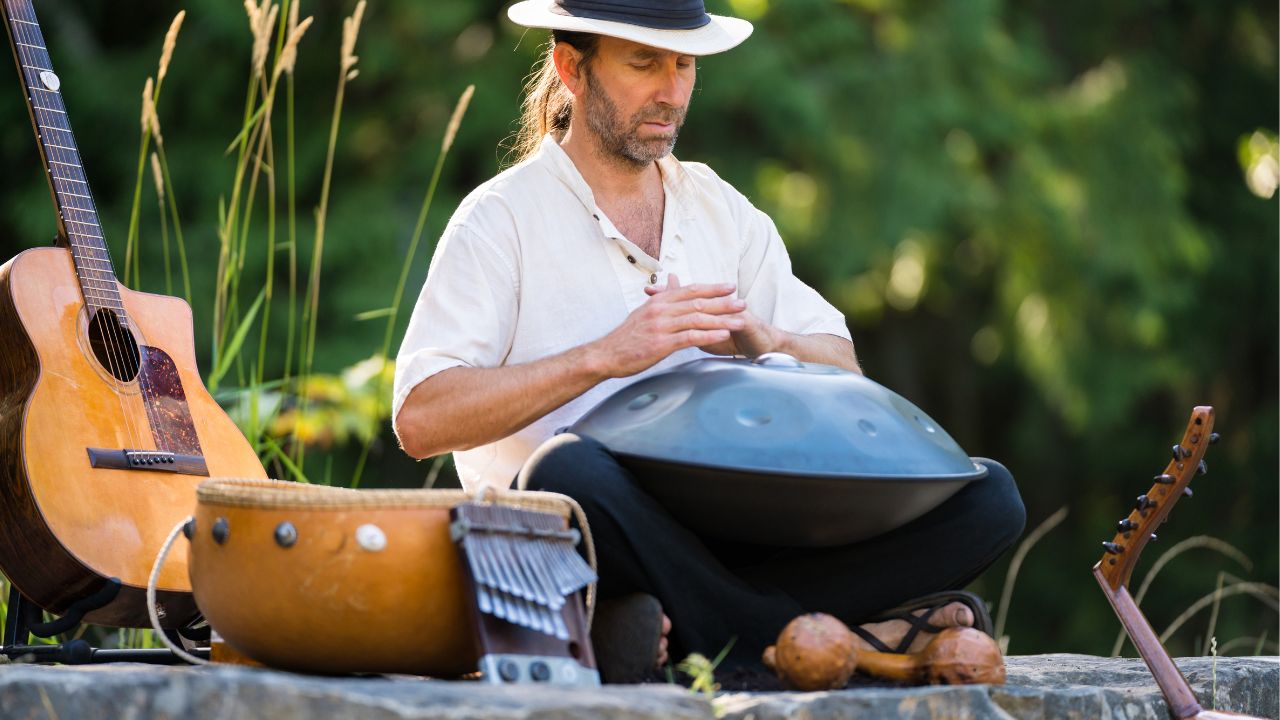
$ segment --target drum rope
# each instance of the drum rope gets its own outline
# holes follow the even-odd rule
[[[160,625],[157,609],[156,594],[156,588],[160,571],[178,535],[182,530],[185,524],[194,518],[189,516],[178,523],[168,535],[153,566],[148,582],[146,593],[147,606],[149,618],[153,629],[158,637],[170,651],[180,658],[194,665],[201,665],[210,664],[209,661],[191,654],[171,640]]]

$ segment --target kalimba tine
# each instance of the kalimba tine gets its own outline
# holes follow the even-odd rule
[[[574,548],[581,539],[579,530],[566,528],[561,516],[497,504],[463,503],[452,508],[450,533],[459,550],[467,578],[467,590],[475,608],[476,641],[480,649],[479,667],[485,680],[494,683],[536,682],[563,685],[599,685],[599,681],[579,592],[597,579],[595,574]]]

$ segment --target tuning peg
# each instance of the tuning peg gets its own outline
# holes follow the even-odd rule
[[[1154,541],[1158,538],[1157,537],[1156,533],[1150,533],[1150,540]]]
[[[1209,444],[1216,444],[1220,439],[1220,435],[1216,432],[1212,432],[1209,436]]]
[[[1190,451],[1183,447],[1179,444],[1175,444],[1172,448],[1172,455],[1174,460],[1177,461],[1184,459],[1190,455]]]
[[[1136,501],[1136,509],[1140,512],[1145,510],[1151,507],[1155,507],[1156,502],[1152,500],[1146,495],[1139,495]]]
[[[1117,523],[1117,530],[1122,533],[1131,531],[1138,526],[1126,517]]]
[[[1166,473],[1165,474],[1161,474],[1154,477],[1154,482],[1162,484],[1170,484],[1175,482],[1175,478],[1171,475]]]
[[[1206,461],[1202,459],[1199,464],[1198,469],[1198,474],[1202,476],[1208,474],[1208,466]]]
[[[1123,551],[1123,547],[1113,542],[1103,542],[1102,544],[1107,553],[1114,554],[1118,554]]]
[[[1187,497],[1191,497],[1193,496],[1193,492],[1189,486],[1183,489],[1183,495]]]

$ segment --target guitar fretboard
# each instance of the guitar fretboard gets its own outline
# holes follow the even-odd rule
[[[110,257],[60,91],[60,81],[53,68],[31,0],[3,0],[4,19],[21,78],[38,143],[57,210],[60,234],[68,240],[83,294],[90,314],[101,308],[112,309],[123,320],[124,314]]]

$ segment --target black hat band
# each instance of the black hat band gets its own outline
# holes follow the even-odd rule
[[[711,22],[710,17],[706,14],[703,0],[577,0],[556,0],[556,10],[577,17],[618,22],[654,29],[683,30],[700,28]]]

